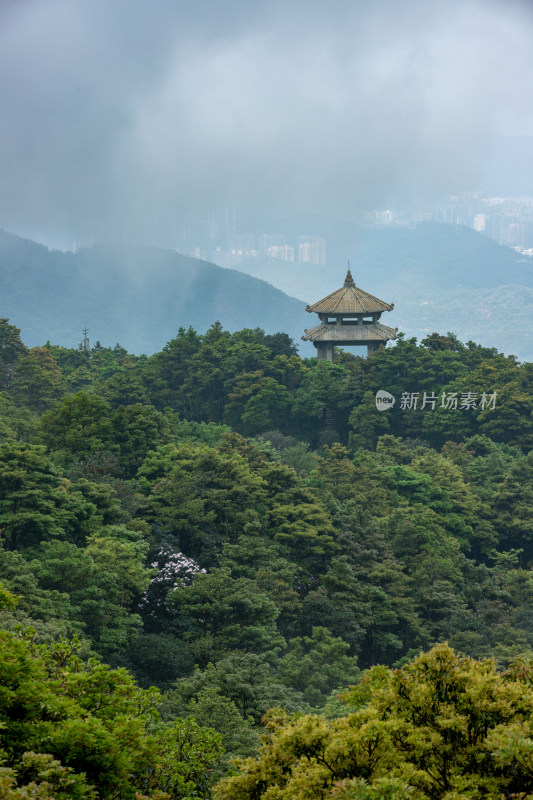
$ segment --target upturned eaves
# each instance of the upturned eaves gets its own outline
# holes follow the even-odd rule
[[[307,312],[311,312],[333,314],[339,315],[344,314],[365,314],[386,311],[390,311],[394,308],[394,304],[387,303],[357,287],[353,281],[350,271],[348,271],[344,286],[317,302],[306,307]]]
[[[350,344],[365,343],[373,341],[387,341],[396,338],[397,328],[395,329],[377,322],[361,325],[334,325],[322,324],[305,331],[301,338],[305,341],[318,342],[328,342],[348,345]]]

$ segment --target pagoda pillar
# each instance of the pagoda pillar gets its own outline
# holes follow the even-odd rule
[[[327,360],[333,363],[334,359],[334,345],[329,342],[321,342],[317,343],[314,343],[317,350],[317,358],[320,360]]]

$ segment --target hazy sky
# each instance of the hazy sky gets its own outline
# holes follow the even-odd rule
[[[533,3],[508,0],[328,0],[204,0],[0,0],[0,227],[52,244],[80,239],[156,237],[184,213],[233,202],[264,212],[349,214],[389,204],[394,199],[428,196],[479,186],[494,135],[533,135]]]

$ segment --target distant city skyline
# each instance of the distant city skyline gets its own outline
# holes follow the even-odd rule
[[[306,263],[323,266],[327,264],[327,238],[313,233],[305,233],[295,230],[291,234],[275,233],[254,233],[247,229],[247,222],[242,211],[224,208],[218,215],[214,212],[192,219],[182,226],[182,239],[174,245],[179,252],[226,267],[237,267],[243,260],[267,258],[294,263]],[[398,207],[367,211],[360,216],[359,224],[365,226],[411,226],[427,221],[466,226],[487,236],[501,245],[514,248],[527,255],[533,255],[533,197],[508,197],[495,195],[487,196],[477,190],[443,198],[439,201],[406,208]],[[236,233],[236,227],[243,232]]]
[[[399,209],[390,209],[375,211],[367,215],[367,220],[373,224],[388,225],[414,224],[424,221],[433,221],[451,224],[464,225],[488,236],[499,244],[525,251],[533,249],[533,196],[519,197],[485,196],[480,192],[470,192],[463,195],[451,196],[432,206],[407,211]]]

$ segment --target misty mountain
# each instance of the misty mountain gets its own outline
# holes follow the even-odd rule
[[[526,360],[533,360],[533,260],[495,242],[482,234],[465,227],[427,222],[414,227],[358,227],[340,223],[336,227],[336,239],[328,238],[327,267],[315,265],[268,260],[249,259],[240,263],[239,268],[253,275],[262,277],[289,294],[309,303],[314,302],[340,286],[344,278],[348,259],[357,285],[387,302],[394,302],[395,310],[381,320],[419,339],[436,330],[442,332],[453,331],[464,341],[471,339],[484,345],[498,348]],[[329,237],[335,229],[331,221],[315,222],[312,232]]]
[[[228,330],[259,326],[269,333],[286,330],[299,346],[302,355],[314,355],[314,347],[301,342],[302,331],[314,324],[315,317],[304,312],[305,304],[314,302],[343,285],[348,257],[356,283],[367,291],[395,304],[395,310],[384,315],[383,322],[420,339],[432,332],[454,331],[462,341],[472,340],[517,355],[520,359],[533,360],[533,261],[467,228],[435,223],[423,223],[414,228],[364,228],[338,224],[336,240],[328,238],[328,267],[255,258],[239,263],[240,271],[225,268],[159,248],[121,245],[100,245],[73,252],[56,251],[6,233],[0,233],[0,316],[5,316],[22,329],[23,340],[30,346],[50,341],[67,346],[75,346],[86,323],[93,343],[98,339],[105,345],[121,344],[134,353],[150,353],[162,348],[182,325],[203,332],[217,319]]]
[[[42,345],[48,340],[55,344],[72,347],[79,341],[83,327],[87,325],[91,342],[99,341],[107,347],[117,343],[138,354],[155,352],[176,335],[179,326],[191,326],[203,333],[217,319],[228,330],[261,327],[269,334],[284,330],[298,342],[309,320],[302,303],[263,281],[237,271],[226,269],[169,251],[151,247],[115,245],[102,245],[81,249],[75,253],[50,250],[43,246],[0,231],[0,317],[7,317],[20,328],[23,341],[29,346]],[[312,346],[306,345],[308,356],[314,353]]]

